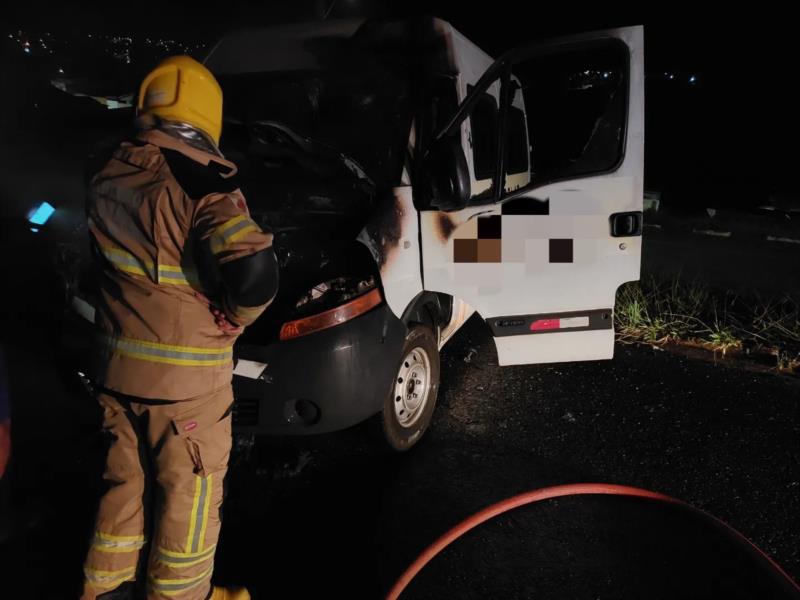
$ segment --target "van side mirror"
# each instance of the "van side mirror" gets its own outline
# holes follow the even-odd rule
[[[454,137],[445,137],[434,142],[424,157],[425,188],[428,198],[429,206],[445,211],[453,211],[463,209],[467,204],[471,195],[470,176],[466,156],[458,139]]]

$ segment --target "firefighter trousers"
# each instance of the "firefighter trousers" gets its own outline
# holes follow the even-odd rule
[[[202,600],[210,594],[210,582],[221,521],[223,486],[232,442],[231,429],[232,389],[230,385],[203,396],[178,402],[157,402],[108,393],[99,394],[98,399],[104,413],[103,426],[111,439],[104,476],[108,488],[101,499],[93,537],[84,568],[85,578],[83,600],[91,600],[115,590],[146,585],[148,599]]]

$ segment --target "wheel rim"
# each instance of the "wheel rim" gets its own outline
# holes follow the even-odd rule
[[[401,427],[407,428],[412,427],[419,419],[423,413],[430,395],[431,379],[430,359],[426,351],[420,347],[414,347],[406,356],[401,363],[395,381],[393,399],[393,404],[396,418]]]

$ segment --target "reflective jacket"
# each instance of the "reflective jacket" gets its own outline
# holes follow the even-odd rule
[[[232,377],[232,349],[236,336],[219,330],[205,298],[224,308],[229,319],[242,326],[250,324],[266,307],[270,300],[257,306],[239,306],[226,290],[222,274],[225,263],[242,260],[264,251],[271,253],[272,234],[266,233],[250,218],[246,202],[236,183],[236,166],[213,153],[203,151],[159,129],[150,128],[118,147],[107,164],[90,180],[87,204],[87,214],[95,258],[101,270],[100,289],[97,310],[98,338],[95,377],[100,386],[125,394],[149,399],[182,400],[192,398],[230,384]]]

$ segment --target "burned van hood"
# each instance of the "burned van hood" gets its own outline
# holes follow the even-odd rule
[[[333,147],[302,136],[281,123],[261,121],[232,127],[223,152],[239,166],[239,184],[246,198],[252,217],[266,230],[274,232],[276,249],[281,259],[292,250],[333,245],[355,239],[369,217],[379,190],[355,159]]]
[[[373,201],[372,193],[366,194],[356,186],[325,184],[299,180],[295,182],[244,181],[242,187],[253,219],[265,229],[273,232],[276,238],[308,238],[322,242],[327,241],[354,239],[364,224]]]
[[[228,130],[233,137],[238,132],[243,138],[229,137],[225,154],[239,166],[240,187],[245,195],[252,218],[274,235],[273,245],[280,267],[280,282],[278,295],[262,317],[245,332],[245,343],[264,343],[277,338],[279,326],[297,315],[298,303],[315,286],[335,280],[377,280],[377,266],[367,247],[356,238],[373,218],[376,208],[392,196],[391,188],[385,190],[372,181],[357,161],[338,149],[298,135],[289,128],[277,123],[262,123]]]
[[[358,280],[377,276],[377,266],[366,246],[356,239],[372,216],[373,204],[377,201],[376,192],[355,182],[317,181],[310,177],[294,176],[290,178],[273,173],[274,178],[244,177],[242,184],[252,218],[274,235],[273,246],[278,260],[280,281],[278,295],[262,316],[244,332],[243,343],[262,344],[277,339],[280,327],[287,321],[297,317],[298,302],[312,288],[325,282],[342,278]]]

